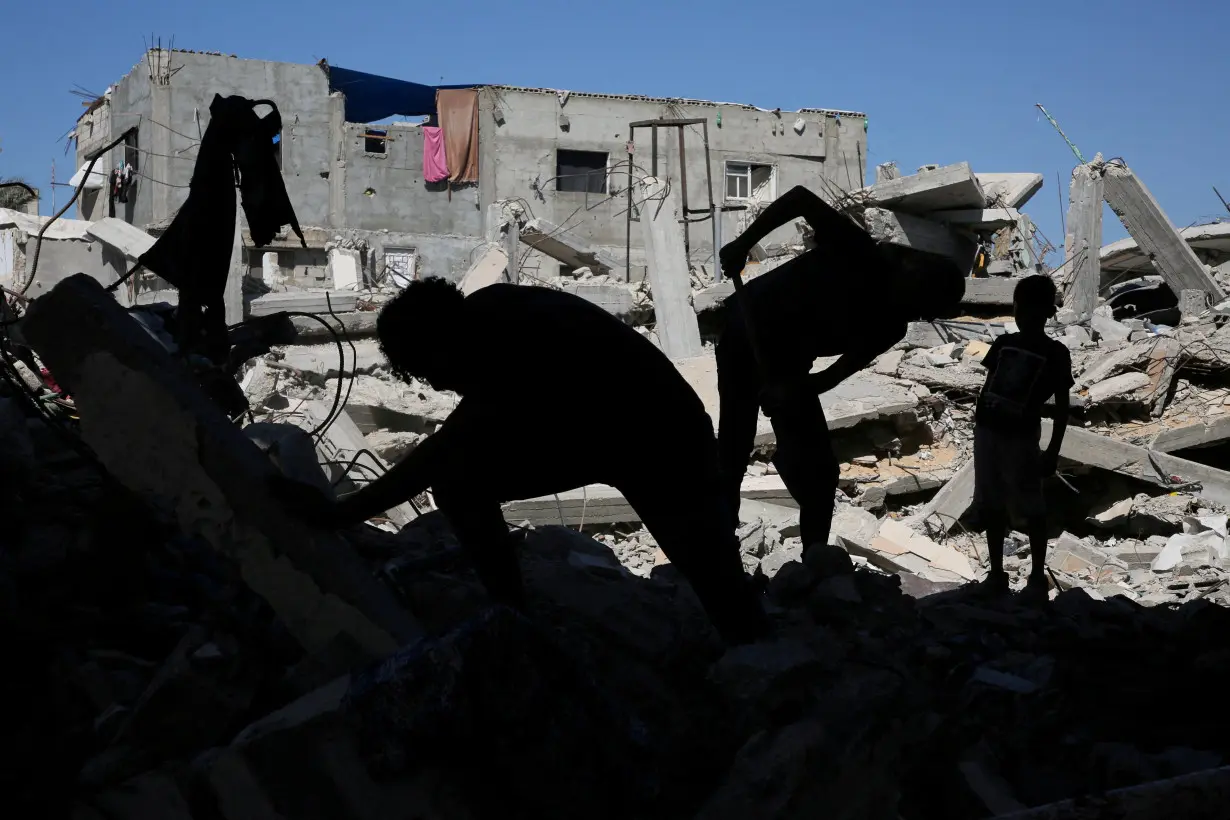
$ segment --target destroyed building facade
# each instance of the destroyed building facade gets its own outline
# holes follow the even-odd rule
[[[478,247],[498,233],[502,216],[498,203],[518,203],[520,220],[538,219],[547,234],[565,233],[617,267],[620,278],[643,279],[646,261],[641,230],[626,224],[630,140],[636,138],[632,160],[640,178],[654,172],[686,190],[690,224],[688,251],[693,264],[711,263],[710,193],[723,214],[723,237],[734,236],[746,216],[738,207],[770,201],[793,185],[848,192],[863,185],[868,125],[862,113],[811,108],[790,112],[736,104],[474,84],[465,88],[477,94],[477,181],[426,181],[423,125],[436,126],[436,88],[332,67],[241,59],[220,54],[153,49],[80,118],[76,131],[79,166],[109,141],[126,134],[123,144],[99,159],[79,202],[79,218],[91,221],[113,216],[157,235],[183,202],[213,93],[276,101],[284,117],[279,152],[288,192],[306,229],[308,246],[245,247],[244,265],[250,278],[302,288],[345,287],[351,264],[338,262],[334,246],[355,252],[365,278],[413,276],[417,270],[458,280],[469,267]],[[533,277],[553,279],[571,268],[525,244],[520,267]],[[629,130],[630,123],[664,119],[707,120],[708,147],[701,127]],[[337,263],[348,267],[341,283],[335,281]],[[397,115],[425,119],[421,122],[392,121]]]

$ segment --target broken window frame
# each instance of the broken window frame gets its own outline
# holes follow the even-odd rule
[[[381,283],[385,285],[392,285],[402,287],[417,278],[417,249],[412,247],[388,246],[381,251]],[[405,271],[389,263],[395,260],[400,261],[403,257],[406,261]]]
[[[132,167],[134,172],[139,171],[140,167],[139,159],[140,157],[139,140],[139,132],[137,128],[131,128],[126,133],[123,141],[124,155],[124,162]]]
[[[769,201],[776,199],[777,169],[775,165],[759,162],[735,160],[728,160],[724,162],[723,191],[725,200],[734,202]],[[737,180],[743,181],[747,190],[746,195],[731,195],[730,190],[730,182]],[[757,169],[768,169],[768,179],[758,186],[754,184]],[[757,197],[757,192],[763,190],[764,195]]]
[[[557,192],[607,195],[610,190],[610,152],[578,149],[557,148],[555,186]],[[595,164],[591,167],[579,162],[567,164],[563,163],[564,155],[573,155],[573,159],[581,160],[587,154],[590,158],[603,157],[601,169]],[[568,170],[584,168],[588,170]]]
[[[388,134],[388,129],[379,129],[367,127],[364,131],[362,137],[364,141],[364,153],[370,155],[383,156],[387,156],[387,144],[390,138]]]

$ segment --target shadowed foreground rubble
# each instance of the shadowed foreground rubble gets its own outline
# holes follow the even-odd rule
[[[901,593],[898,578],[854,565],[837,547],[782,566],[768,585],[779,637],[722,654],[692,594],[667,564],[641,579],[624,569],[607,546],[556,525],[526,531],[520,556],[532,602],[529,619],[491,608],[437,513],[421,516],[395,536],[368,526],[348,538],[372,573],[384,579],[430,637],[330,681],[252,593],[225,559],[170,525],[82,460],[41,423],[31,423],[29,440],[36,467],[18,497],[7,496],[3,581],[5,658],[3,794],[12,816],[216,818],[725,817],[981,817],[1224,765],[1230,744],[1200,703],[1230,685],[1229,613],[1201,600],[1146,609],[1122,597],[1096,602],[1079,588],[1061,593],[1045,611],[979,600],[966,589],[915,599]]]

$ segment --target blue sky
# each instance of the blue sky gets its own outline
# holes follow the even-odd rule
[[[1230,55],[1230,2],[1143,2],[1139,0],[982,4],[951,0],[826,3],[632,0],[599,8],[572,0],[456,0],[439,4],[268,3],[219,0],[206,4],[61,0],[55,3],[19,3],[6,6],[0,74],[0,176],[21,175],[43,190],[43,213],[50,213],[50,162],[64,181],[75,170],[61,140],[83,108],[70,91],[76,84],[100,93],[137,63],[151,35],[182,48],[304,63],[327,57],[333,64],[425,82],[484,82],[743,102],[786,109],[810,106],[859,110],[869,113],[869,173],[875,163],[894,159],[906,173],[925,163],[969,161],[976,171],[1031,171],[1045,174],[1045,186],[1025,208],[1054,243],[1062,244],[1057,172],[1066,204],[1067,180],[1076,159],[1033,106],[1043,102],[1085,155],[1122,156],[1138,172],[1178,226],[1227,216],[1211,186],[1230,198]],[[1106,241],[1125,234],[1107,210]],[[61,205],[69,190],[60,187],[55,196]]]

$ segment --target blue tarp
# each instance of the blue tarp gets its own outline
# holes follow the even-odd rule
[[[443,85],[435,86],[422,84],[331,66],[326,69],[328,75],[330,91],[341,91],[345,96],[345,118],[348,122],[363,123],[380,121],[395,115],[410,116],[430,115],[436,113],[436,90],[441,89],[475,88],[478,84]]]

